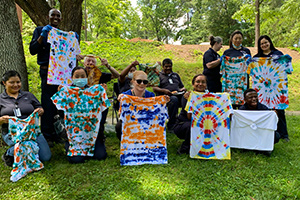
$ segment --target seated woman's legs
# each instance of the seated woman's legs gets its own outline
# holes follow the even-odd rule
[[[174,132],[177,136],[179,138],[184,140],[181,146],[178,150],[178,152],[179,154],[186,153],[188,154],[189,153],[190,145],[190,128],[191,122],[187,121],[186,122],[182,122],[178,123],[174,126]]]
[[[37,137],[37,141],[39,148],[39,157],[40,161],[44,162],[45,161],[49,161],[51,157],[51,153],[50,149],[46,140],[42,134],[41,134]]]

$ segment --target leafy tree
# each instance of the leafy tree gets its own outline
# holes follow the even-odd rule
[[[139,0],[137,4],[141,7],[143,27],[145,27],[146,35],[149,37],[155,37],[159,41],[164,41],[168,42],[169,39],[175,37],[175,33],[178,28],[180,28],[178,24],[179,18],[189,11],[189,2],[191,1],[185,0],[164,0],[166,1],[158,0]]]
[[[247,46],[252,45],[254,36],[252,24],[247,21],[240,21],[232,18],[233,14],[239,9],[241,5],[248,1],[230,0],[217,0],[213,1],[205,0],[197,0],[194,4],[195,13],[192,18],[190,26],[183,32],[182,36],[183,40],[183,44],[190,43],[188,44],[203,42],[201,41],[206,41],[209,35],[221,36],[224,40],[224,44],[228,44],[230,35],[234,30],[242,30],[245,37],[243,44]]]

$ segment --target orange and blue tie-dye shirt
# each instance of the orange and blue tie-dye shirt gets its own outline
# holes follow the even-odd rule
[[[67,86],[72,84],[71,74],[72,70],[76,67],[76,55],[80,54],[80,49],[78,41],[76,37],[75,32],[69,31],[71,32],[65,32],[60,30],[53,27],[49,33],[47,42],[51,44],[48,73],[47,83],[53,85],[63,85]]]
[[[232,107],[228,93],[203,93],[191,92],[188,102],[185,109],[188,113],[192,113],[191,132],[190,158],[207,159],[231,159],[229,143],[229,137],[230,119],[229,117],[232,112]]]
[[[39,149],[38,145],[36,141],[39,134],[41,134],[40,130],[38,113],[34,112],[29,117],[25,119],[21,119],[14,117],[10,117],[9,122],[9,133],[11,136],[13,142],[15,143],[14,148],[14,158],[13,169],[11,173],[11,181],[15,182],[17,181],[31,172],[40,170],[44,167],[42,163],[39,159],[39,154],[38,156]]]
[[[245,56],[235,57],[221,56],[221,67],[220,72],[222,75],[222,92],[228,92],[230,95],[231,100],[232,104],[240,105],[244,103],[243,98],[244,100],[243,94],[245,90],[246,90],[248,85],[247,70],[248,65],[250,61],[251,56],[249,55],[243,55]]]
[[[126,95],[123,95],[120,101],[120,118],[122,121],[122,134],[120,154],[120,161],[121,165],[130,165],[153,164],[166,164],[168,161],[167,154],[165,125],[168,115],[166,104],[166,98],[162,96],[148,98],[144,98]]]
[[[68,137],[68,140],[70,144],[68,153],[66,154],[69,156],[94,156],[94,149],[95,141],[97,137],[100,123],[103,111],[111,105],[108,99],[105,91],[102,86],[98,84],[88,88],[82,89],[78,87],[64,87],[59,91],[51,98],[53,102],[56,106],[58,110],[63,110],[65,115],[65,125]]]
[[[248,68],[247,72],[252,78],[252,88],[256,90],[258,93],[259,102],[265,105],[271,109],[284,109],[288,108],[289,104],[288,95],[288,83],[287,74],[291,74],[293,70],[291,62],[292,58],[288,55],[284,55],[277,57],[257,57],[253,58]]]

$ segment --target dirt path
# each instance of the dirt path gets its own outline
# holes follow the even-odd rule
[[[177,55],[179,59],[184,59],[185,61],[192,62],[196,62],[197,55],[198,56],[204,54],[205,51],[209,49],[210,45],[175,45],[165,44],[164,47],[165,50],[171,51],[176,55]],[[277,49],[283,52],[283,54],[288,54],[292,57],[294,62],[300,60],[300,55],[297,51],[286,48],[279,48]],[[257,48],[255,47],[249,47],[250,50],[252,55],[255,55],[257,52]],[[229,48],[228,46],[223,46],[222,51],[223,51]]]

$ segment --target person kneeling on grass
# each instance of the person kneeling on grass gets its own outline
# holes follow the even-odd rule
[[[105,90],[101,85],[97,84],[90,87],[87,85],[88,75],[86,70],[82,67],[75,67],[72,72],[73,85],[70,87],[66,87],[60,86],[58,92],[51,98],[52,100],[59,110],[63,110],[65,115],[65,125],[68,137],[65,147],[67,152],[68,159],[70,163],[84,163],[88,159],[93,158],[91,159],[104,160],[107,156],[106,149],[104,144],[104,140],[102,134],[98,133],[102,112],[110,106],[110,103],[107,97]]]
[[[253,89],[249,88],[251,89],[247,89],[244,93],[244,98],[245,104],[240,107],[239,110],[247,110],[251,111],[256,110],[270,110],[268,107],[258,101],[258,96],[257,92]],[[275,130],[274,135],[274,144],[278,143],[281,136],[280,135],[277,130],[276,132]],[[267,155],[271,155],[272,151],[260,151],[263,153]]]
[[[21,77],[19,73],[15,71],[11,70],[4,73],[1,83],[5,88],[4,92],[0,96],[0,126],[2,126],[2,137],[4,141],[10,148],[2,155],[2,159],[5,163],[6,166],[12,167],[14,162],[14,147],[15,143],[13,142],[12,137],[9,132],[8,123],[10,117],[16,117],[20,119],[25,119],[29,116],[35,111],[38,112],[39,116],[43,115],[44,111],[40,103],[32,93],[25,91],[21,91]],[[51,152],[47,142],[42,134],[37,135],[37,142],[39,149],[38,153],[40,161],[49,161],[51,157]]]
[[[174,128],[174,132],[177,136],[180,139],[184,139],[184,140],[177,152],[179,154],[189,154],[190,149],[190,145],[191,125],[191,116],[187,116],[189,115],[185,109],[187,103],[187,99],[190,93],[191,92],[187,92],[181,100],[182,109],[176,121]],[[207,79],[205,75],[201,74],[198,74],[193,77],[192,82],[193,90],[197,92],[204,92],[207,88]]]

